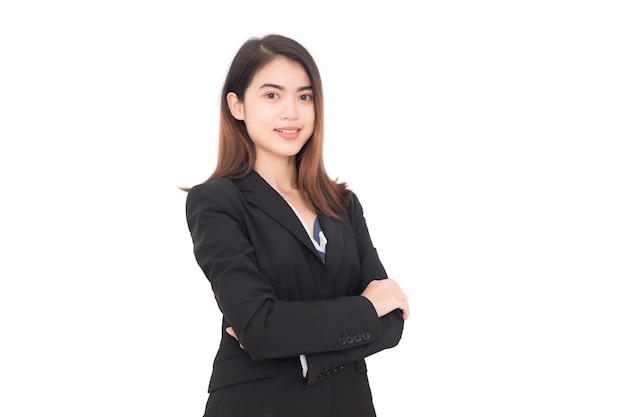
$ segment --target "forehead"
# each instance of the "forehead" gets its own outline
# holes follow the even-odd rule
[[[303,66],[297,62],[288,59],[282,56],[277,56],[259,70],[253,78],[250,87],[258,87],[267,84],[271,84],[283,86],[286,88],[298,88],[311,85],[310,80]]]

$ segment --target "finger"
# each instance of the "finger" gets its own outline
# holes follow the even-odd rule
[[[410,312],[409,304],[408,301],[408,297],[407,299],[405,295],[405,308],[403,312],[404,320],[406,320],[409,318]]]
[[[229,335],[237,340],[239,340],[238,339],[232,327],[227,327],[226,330],[227,334],[229,334]]]
[[[406,320],[408,319],[410,314],[410,310],[409,305],[408,298],[404,293],[403,296],[404,302],[403,315],[403,319]]]

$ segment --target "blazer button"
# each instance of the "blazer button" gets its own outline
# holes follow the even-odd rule
[[[323,372],[318,375],[318,380],[320,380],[324,378],[324,374]]]
[[[352,344],[354,343],[354,339],[353,336],[349,335],[345,337],[345,340],[347,344]]]
[[[371,335],[370,336],[369,332],[363,332],[361,336],[364,341],[368,341],[370,339]]]
[[[338,344],[342,346],[346,344],[346,341],[344,337],[339,337],[337,343],[338,341]]]
[[[354,340],[356,343],[360,343],[362,340],[362,336],[358,334],[354,335]]]

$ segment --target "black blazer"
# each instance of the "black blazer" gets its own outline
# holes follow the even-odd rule
[[[320,224],[327,239],[326,260],[322,261],[300,221],[285,200],[254,170],[250,175],[241,180],[219,179],[194,186],[188,193],[186,207],[187,219],[197,262],[210,282],[219,307],[223,315],[222,338],[215,358],[209,391],[233,384],[277,374],[276,359],[306,355],[309,368],[306,383],[311,385],[329,376],[341,366],[361,361],[369,355],[396,345],[401,337],[404,324],[399,309],[379,319],[373,306],[361,293],[370,281],[387,277],[370,237],[359,201],[353,193],[348,209],[336,220],[318,212]],[[241,349],[237,341],[223,330],[231,325],[245,349]]]

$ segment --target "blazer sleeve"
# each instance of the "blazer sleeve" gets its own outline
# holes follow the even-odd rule
[[[307,384],[310,385],[333,374],[347,364],[357,361],[385,349],[392,348],[398,344],[403,333],[404,323],[401,311],[398,309],[378,319],[382,332],[380,337],[366,344],[354,344],[352,348],[339,351],[323,352],[307,355],[308,370],[307,377]],[[351,203],[348,209],[348,214],[354,230],[359,252],[361,267],[362,290],[366,287],[368,283],[375,279],[386,279],[387,275],[372,242],[363,213],[363,209],[356,195],[353,193]],[[361,339],[360,335],[354,335]]]
[[[259,271],[255,258],[255,250],[246,233],[246,216],[239,190],[229,180],[219,181],[194,186],[188,193],[186,207],[188,226],[192,237],[194,254],[199,265],[210,282],[219,307],[228,323],[234,330],[240,342],[255,361],[272,358],[291,357],[303,354],[349,350],[360,344],[372,344],[376,349],[388,344],[389,332],[387,321],[379,319],[373,306],[366,298],[360,295],[313,301],[286,301],[277,299],[276,293],[268,279]],[[367,329],[368,337],[362,338],[355,344],[342,343],[341,336],[354,329]]]

